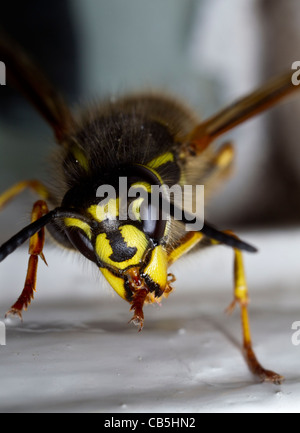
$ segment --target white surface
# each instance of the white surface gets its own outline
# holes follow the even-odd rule
[[[14,322],[7,323],[7,347],[0,347],[0,412],[65,412],[247,412],[259,411],[276,412],[300,411],[300,379],[299,358],[300,348],[292,345],[292,322],[300,320],[300,270],[298,265],[300,249],[300,231],[289,230],[284,232],[246,233],[243,237],[260,248],[261,254],[245,256],[252,298],[251,317],[256,353],[264,366],[285,375],[287,381],[281,386],[259,384],[248,371],[240,351],[241,331],[238,312],[231,317],[224,316],[224,309],[232,299],[232,252],[224,247],[219,247],[183,260],[172,270],[178,277],[175,292],[160,306],[149,306],[145,309],[146,323],[142,333],[127,323],[131,317],[128,304],[102,287],[104,281],[87,275],[91,267],[78,265],[77,259],[46,246],[45,252],[50,268],[40,265],[36,299],[24,316],[24,323]],[[18,297],[24,281],[27,259],[25,250],[20,250],[0,265],[0,318]]]

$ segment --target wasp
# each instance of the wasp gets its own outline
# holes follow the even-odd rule
[[[231,172],[234,158],[233,143],[218,144],[216,140],[228,131],[272,106],[297,89],[292,83],[290,72],[272,80],[257,90],[202,122],[192,109],[173,97],[151,93],[123,96],[116,100],[99,103],[90,108],[73,113],[33,60],[28,57],[19,46],[6,35],[0,34],[0,59],[6,64],[8,81],[14,84],[36,108],[53,130],[57,145],[53,157],[54,164],[53,177],[48,186],[35,179],[19,183],[0,195],[0,210],[26,189],[34,191],[40,199],[33,206],[31,223],[0,247],[0,263],[29,239],[29,261],[25,285],[20,297],[6,314],[22,316],[22,311],[27,309],[35,293],[39,258],[46,262],[44,254],[45,228],[53,240],[63,248],[77,251],[96,266],[119,296],[129,303],[133,316],[131,321],[142,329],[144,322],[144,305],[162,300],[172,292],[175,278],[169,271],[170,266],[190,251],[219,244],[228,245],[234,251],[234,299],[227,311],[231,312],[239,303],[243,333],[243,351],[251,372],[262,380],[279,384],[283,379],[279,374],[265,369],[259,362],[253,350],[248,311],[249,296],[243,261],[243,251],[256,252],[255,248],[240,239],[234,233],[219,230],[205,221],[201,229],[187,230],[191,207],[184,202],[188,209],[181,208],[170,197],[168,217],[163,219],[161,209],[166,199],[161,197],[157,206],[152,199],[152,187],[171,187],[178,184],[183,191],[185,185],[204,185],[209,191],[216,182],[224,182]],[[120,179],[126,179],[126,190],[134,187],[143,191],[149,199],[143,207],[144,197],[130,198],[120,192]],[[102,185],[111,185],[116,192],[115,197],[100,203],[97,191]],[[120,218],[120,213],[124,214],[124,198],[128,199],[125,203],[125,216],[129,206],[136,218]],[[156,207],[156,219],[151,218],[152,207]],[[174,219],[179,208],[182,218]]]

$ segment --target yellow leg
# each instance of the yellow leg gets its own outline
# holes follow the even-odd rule
[[[252,373],[257,376],[263,381],[279,384],[285,379],[283,377],[272,371],[264,369],[258,361],[253,350],[249,317],[248,311],[249,299],[247,283],[246,279],[242,251],[235,249],[234,252],[234,300],[228,308],[226,312],[231,313],[234,309],[237,303],[239,303],[241,308],[241,317],[243,336],[243,350],[246,361]],[[196,232],[188,232],[186,236],[179,241],[177,246],[169,253],[168,258],[169,266],[179,259],[204,238],[203,234]],[[219,243],[216,241],[210,240],[211,244],[215,245]],[[231,235],[235,235],[231,232],[225,232]]]
[[[28,188],[32,190],[38,194],[42,199],[47,200],[49,196],[49,194],[46,188],[43,184],[38,181],[32,180],[28,180],[30,181],[23,181],[18,183],[12,187],[2,194],[0,196],[0,211],[11,201],[20,194],[26,189]]]
[[[202,240],[204,236],[201,232],[187,232],[186,236],[180,240],[177,246],[169,253],[168,258],[168,266],[170,266],[181,257],[189,251]]]
[[[234,279],[235,283],[234,292],[234,300],[227,310],[230,314],[232,312],[237,303],[239,303],[241,308],[241,317],[243,333],[243,343],[244,355],[248,365],[252,373],[260,378],[264,382],[272,382],[275,384],[280,384],[284,379],[283,377],[271,371],[264,369],[258,361],[252,347],[252,342],[249,318],[248,310],[249,298],[242,253],[238,250],[234,250],[235,257],[234,264]]]

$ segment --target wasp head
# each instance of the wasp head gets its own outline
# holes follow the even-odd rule
[[[88,259],[96,264],[108,282],[121,297],[131,303],[134,313],[133,322],[142,328],[144,319],[143,310],[144,303],[158,302],[161,297],[171,291],[168,273],[168,257],[164,246],[168,228],[168,221],[161,218],[161,212],[151,199],[151,184],[159,182],[152,172],[143,166],[134,166],[118,174],[118,186],[117,179],[110,179],[110,183],[103,183],[97,188],[90,188],[97,197],[98,203],[90,193],[82,188],[67,194],[62,205],[69,207],[78,207],[84,195],[84,208],[81,205],[82,219],[72,218],[64,218],[64,230],[71,244]],[[104,192],[108,193],[103,200]]]

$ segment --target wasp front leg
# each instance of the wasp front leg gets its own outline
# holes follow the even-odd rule
[[[27,308],[33,298],[33,296],[36,286],[36,279],[38,263],[38,257],[40,256],[46,264],[46,262],[43,253],[44,239],[45,235],[43,229],[32,237],[30,241],[29,252],[30,256],[25,284],[22,294],[18,300],[7,313],[6,316],[13,314],[19,316],[22,320],[22,311]],[[29,189],[36,193],[44,200],[49,199],[49,193],[46,187],[40,182],[36,180],[29,180],[25,181],[21,181],[0,195],[0,211],[10,203],[14,199],[21,194],[24,190]],[[31,217],[33,223],[48,212],[47,204],[43,201],[39,201],[33,206],[32,217]]]
[[[243,333],[243,349],[246,361],[249,367],[251,372],[265,382],[272,382],[275,384],[280,384],[284,379],[283,377],[272,371],[264,369],[258,361],[253,350],[248,310],[249,298],[242,253],[240,249],[233,247],[235,259],[234,262],[234,300],[227,310],[230,314],[234,309],[237,303],[239,303],[241,308],[241,317]],[[204,242],[203,247],[208,241],[208,245],[216,245],[221,243],[213,239],[209,239],[200,232],[190,232],[185,235],[174,249],[170,253],[168,257],[169,265],[173,264],[177,260],[202,242]],[[235,242],[241,242],[232,232],[219,232],[221,240],[221,235],[225,236],[230,236],[230,243]]]
[[[36,290],[37,270],[38,266],[38,261],[39,257],[47,264],[43,252],[44,243],[45,239],[45,231],[46,230],[42,229],[30,239],[29,252],[30,256],[28,264],[28,268],[24,288],[21,295],[17,301],[6,314],[6,317],[10,315],[18,315],[22,321],[22,311],[27,309],[29,305],[34,297],[34,293]],[[47,204],[43,201],[39,201],[35,203],[33,208],[31,221],[34,222],[36,221],[44,215],[48,213],[48,209]]]
[[[30,239],[29,252],[30,256],[28,265],[28,269],[24,288],[22,293],[18,300],[11,308],[6,315],[7,316],[11,314],[18,315],[22,320],[22,311],[27,308],[33,298],[36,286],[36,279],[39,255],[46,264],[46,260],[43,254],[44,241],[45,237],[44,228],[35,235]],[[31,189],[44,199],[48,198],[49,194],[45,186],[38,181],[32,180],[27,181],[23,181],[16,184],[0,196],[0,210],[1,210],[26,189]],[[33,223],[48,212],[47,204],[43,201],[38,201],[33,207],[31,219]]]
[[[21,295],[17,301],[6,314],[6,318],[10,315],[18,315],[22,321],[22,311],[27,309],[29,305],[34,297],[34,293],[36,290],[37,270],[39,257],[47,264],[43,252],[44,243],[45,239],[45,231],[43,227],[39,232],[34,235],[30,240],[29,251],[30,256],[28,265],[28,269],[26,278],[24,288]],[[49,212],[47,205],[44,201],[39,201],[34,204],[31,221],[34,222],[36,221]]]
[[[275,384],[281,384],[284,379],[283,377],[271,371],[264,369],[258,361],[255,354],[252,346],[252,342],[248,310],[249,298],[242,253],[240,250],[235,249],[234,252],[235,259],[234,260],[234,301],[228,308],[226,312],[231,313],[234,309],[237,303],[240,304],[241,312],[241,318],[243,334],[243,344],[244,356],[251,372],[258,377],[264,382],[271,382]]]

